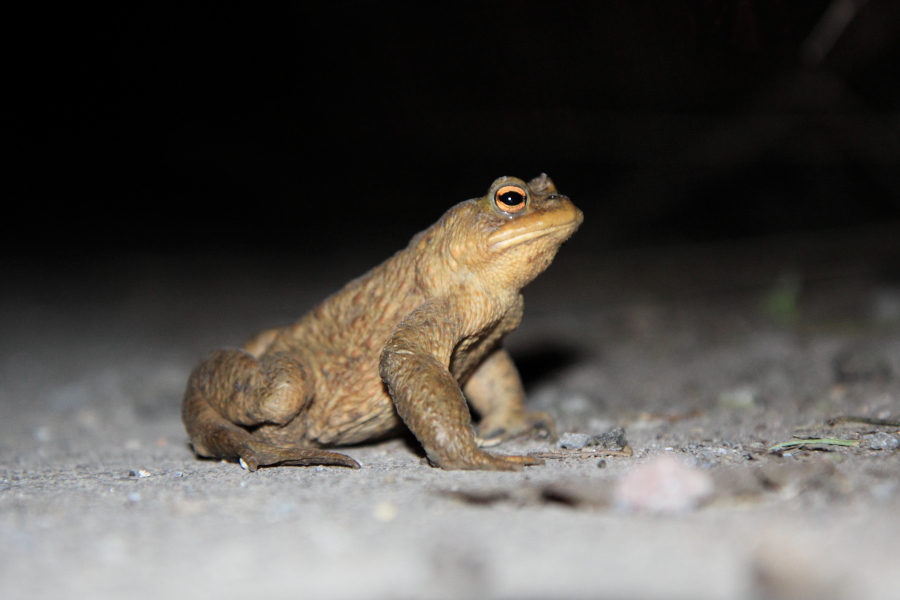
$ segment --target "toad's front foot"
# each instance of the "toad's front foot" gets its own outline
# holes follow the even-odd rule
[[[497,412],[486,415],[478,425],[476,441],[479,447],[491,447],[518,436],[534,432],[539,437],[548,439],[552,441],[556,438],[553,419],[546,412]]]

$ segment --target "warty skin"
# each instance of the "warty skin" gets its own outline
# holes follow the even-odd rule
[[[360,466],[352,458],[323,448],[380,439],[410,429],[433,464],[445,469],[515,470],[541,462],[531,457],[497,455],[482,449],[535,429],[553,435],[553,424],[548,414],[524,411],[522,384],[512,360],[502,346],[503,337],[518,326],[523,312],[522,288],[550,265],[561,244],[580,226],[582,214],[544,174],[528,183],[508,176],[495,181],[485,196],[457,204],[388,260],[343,287],[291,326],[262,332],[240,349],[216,350],[190,374],[181,415],[195,451],[202,456],[239,460],[250,470],[272,465],[323,465]],[[477,435],[471,424],[470,405],[481,415]]]

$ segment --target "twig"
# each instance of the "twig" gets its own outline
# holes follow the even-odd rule
[[[771,446],[767,451],[774,452],[802,447],[802,446],[819,445],[854,446],[859,445],[859,440],[853,440],[834,438],[809,438],[805,439],[799,439],[781,443]]]
[[[608,456],[629,457],[633,456],[633,451],[630,445],[626,445],[622,450],[616,450],[598,449],[594,451],[581,451],[577,452],[565,451],[532,452],[527,455],[538,458],[553,459],[580,458],[592,458],[602,456]]]
[[[895,427],[900,427],[900,421],[872,418],[860,416],[839,416],[826,421],[827,426],[834,426],[841,423],[859,423],[878,426]]]

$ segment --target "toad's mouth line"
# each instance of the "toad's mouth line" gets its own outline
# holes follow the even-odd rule
[[[502,250],[510,247],[516,245],[563,230],[567,230],[571,229],[575,222],[575,220],[566,223],[533,230],[525,231],[512,236],[501,239],[491,244],[491,248],[498,250]]]

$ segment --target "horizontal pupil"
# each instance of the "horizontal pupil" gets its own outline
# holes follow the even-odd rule
[[[503,203],[509,206],[513,206],[522,203],[524,200],[524,196],[518,193],[514,192],[508,192],[501,195],[499,199]]]

